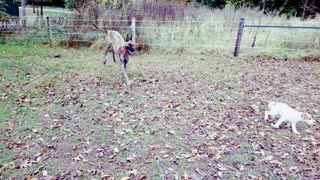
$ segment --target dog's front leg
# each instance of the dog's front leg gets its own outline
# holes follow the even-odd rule
[[[279,128],[280,124],[282,124],[285,120],[282,116],[276,123],[274,126],[275,128]]]
[[[291,127],[292,125],[292,131],[296,134],[301,134],[297,131],[296,127],[296,123],[292,123]]]
[[[127,75],[127,63],[124,63],[124,68]]]
[[[130,86],[131,84],[128,77],[126,69],[125,65],[126,66],[124,63],[121,63],[121,68],[125,77],[127,85]]]

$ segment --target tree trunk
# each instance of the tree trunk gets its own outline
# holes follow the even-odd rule
[[[263,8],[261,13],[259,17],[259,25],[261,25],[262,17],[262,16],[264,12],[266,3],[267,2],[263,1]],[[254,47],[256,42],[257,36],[260,28],[258,26],[256,33],[255,33],[253,42],[251,46],[252,47]]]
[[[43,16],[43,0],[39,1],[41,2],[40,7],[40,14],[42,18]]]
[[[33,13],[36,13],[35,9],[35,5],[34,0],[32,0]]]
[[[21,0],[22,14],[23,17],[27,16],[26,15],[26,9],[25,11],[26,4],[26,0]]]
[[[306,0],[306,1],[303,8],[302,20],[305,20],[305,13],[308,2],[308,0]]]

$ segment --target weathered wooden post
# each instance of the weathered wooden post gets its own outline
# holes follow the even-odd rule
[[[47,17],[47,22],[48,34],[48,38],[50,46],[50,47],[54,46],[52,44],[52,33],[50,21],[49,17]]]
[[[136,42],[136,31],[135,26],[136,28],[136,21],[134,16],[132,19],[131,25],[132,39],[133,44],[137,43]]]
[[[244,27],[244,23],[245,19],[243,18],[241,18],[240,21],[238,30],[236,42],[234,52],[234,56],[237,57],[239,53],[241,41]]]
[[[25,28],[27,27],[26,18],[26,0],[21,0],[21,4],[22,14],[22,19],[21,17],[22,21],[22,25],[24,29]]]

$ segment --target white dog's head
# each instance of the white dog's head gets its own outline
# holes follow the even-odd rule
[[[316,124],[316,121],[313,119],[312,118],[310,114],[306,113],[302,113],[301,116],[302,120],[308,124],[311,125]]]

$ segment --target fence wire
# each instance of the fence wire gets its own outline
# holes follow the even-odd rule
[[[236,39],[239,21],[157,21],[137,20],[135,27],[137,35],[136,45],[156,47],[211,48],[229,51],[233,51]],[[96,21],[101,29],[114,29],[124,34],[131,33],[131,27],[132,20],[99,20],[95,21],[89,20],[81,20],[65,18],[54,18],[47,21],[46,18],[38,18],[28,17],[28,18],[17,20],[10,22],[0,22],[0,39],[8,41],[24,41],[49,43],[84,42],[94,44],[103,43],[104,33],[94,28],[92,23]],[[286,51],[303,51],[320,52],[320,30],[314,29],[266,29],[257,26],[245,27],[241,45],[241,50],[246,52],[255,51],[263,51],[269,49],[276,49]],[[272,24],[277,27],[277,21]],[[305,26],[309,25],[306,22]]]

